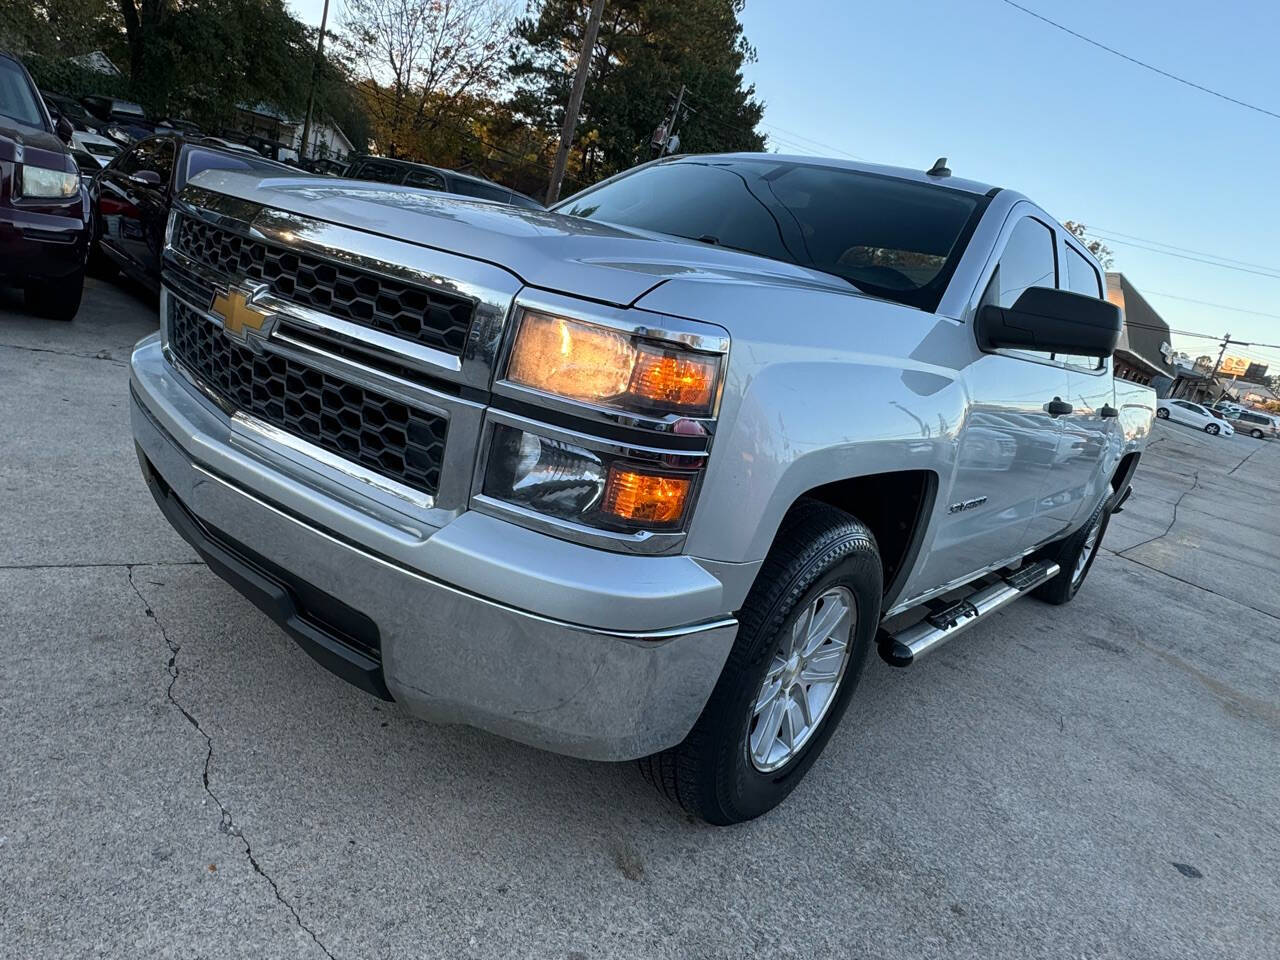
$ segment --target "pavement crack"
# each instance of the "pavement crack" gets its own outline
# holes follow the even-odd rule
[[[1231,476],[1252,457],[1264,448],[1260,445],[1252,451],[1237,463],[1227,474],[1227,476]]]
[[[1177,499],[1173,505],[1171,520],[1165,530],[1160,534],[1137,543],[1116,552],[1116,555],[1129,559],[1126,554],[1130,551],[1161,539],[1170,533],[1177,521],[1178,508],[1184,498],[1196,489],[1199,484],[1199,471],[1197,470],[1192,473],[1193,482]]]
[[[245,855],[252,869],[269,884],[276,900],[289,911],[296,925],[307,934],[329,960],[336,960],[335,956],[319,938],[313,929],[304,922],[294,904],[283,894],[274,878],[267,873],[253,853],[249,839],[235,822],[232,813],[213,789],[210,782],[210,771],[214,754],[213,739],[200,723],[197,717],[176,697],[174,690],[180,674],[178,663],[180,646],[171,639],[164,624],[144,595],[134,579],[134,564],[126,565],[129,585],[142,603],[146,616],[155,623],[169,652],[167,667],[170,679],[166,689],[166,697],[205,741],[206,749],[201,778],[204,791],[216,805],[220,813],[220,831],[238,840],[243,846]]]
[[[37,353],[42,353],[91,360],[99,360],[123,366],[128,366],[128,361],[112,356],[109,351],[104,350],[94,354],[90,354],[50,348],[11,344],[0,344],[0,349],[5,349]]]

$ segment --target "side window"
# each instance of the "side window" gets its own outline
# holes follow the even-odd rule
[[[443,178],[439,175],[432,171],[420,170],[411,170],[405,175],[404,185],[434,190],[444,191],[446,187]]]
[[[1101,299],[1103,295],[1099,276],[1095,268],[1089,263],[1087,259],[1072,247],[1068,245],[1066,249],[1066,289]]]
[[[1032,287],[1057,287],[1055,241],[1051,229],[1034,218],[1024,217],[1015,227],[1002,254],[984,298],[984,303],[993,303],[1002,307],[1011,307],[1025,289]]]
[[[1100,299],[1103,297],[1101,282],[1097,271],[1087,259],[1067,243],[1064,265],[1063,287],[1071,291]],[[1055,358],[1074,367],[1095,371],[1103,369],[1104,361],[1095,357],[1058,354]]]
[[[139,167],[139,153],[143,145],[139,144],[128,150],[124,151],[113,160],[111,168],[126,176],[135,172]]]
[[[172,172],[174,157],[174,141],[168,138],[152,138],[140,142],[131,153],[131,157],[121,169],[124,174],[132,174],[144,171],[152,171],[158,175],[162,184],[167,186]]]

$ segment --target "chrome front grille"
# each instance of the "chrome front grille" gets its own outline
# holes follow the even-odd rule
[[[476,305],[469,299],[440,290],[419,286],[331,260],[250,238],[188,216],[181,216],[172,237],[173,248],[185,257],[228,278],[265,283],[276,297],[455,356],[462,355]]]
[[[219,324],[172,296],[168,298],[168,346],[175,356],[201,384],[227,405],[333,453],[433,497],[440,484],[448,424],[447,418],[395,399],[356,382],[274,352],[259,353],[230,339]]]

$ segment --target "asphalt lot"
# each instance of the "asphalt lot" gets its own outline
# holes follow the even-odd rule
[[[557,758],[468,729],[427,725],[334,679],[199,562],[163,521],[140,480],[127,425],[127,358],[131,343],[155,328],[154,305],[137,293],[91,280],[79,318],[67,326],[25,317],[13,292],[0,293],[0,852],[0,956],[19,958],[711,957],[1252,958],[1280,957],[1280,442],[1214,437],[1162,422],[1083,593],[1063,609],[1024,600],[905,672],[871,661],[857,699],[818,766],[782,809],[731,830],[697,826],[661,801],[630,767]]]

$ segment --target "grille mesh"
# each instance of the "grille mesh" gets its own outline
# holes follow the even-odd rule
[[[170,349],[212,391],[233,406],[287,432],[432,496],[438,488],[447,430],[447,419],[418,409],[331,374],[276,354],[259,355],[228,338],[214,321],[170,297]]]
[[[274,295],[356,323],[455,355],[462,354],[473,312],[473,304],[464,298],[421,287],[235,234],[191,217],[181,217],[174,238],[174,247],[188,258],[235,279],[243,278],[266,283]]]

